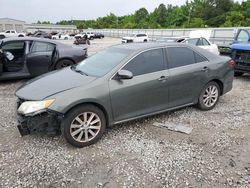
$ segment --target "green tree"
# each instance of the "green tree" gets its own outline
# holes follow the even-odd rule
[[[147,9],[143,8],[141,8],[135,12],[134,17],[135,22],[138,23],[147,21],[149,17],[149,13],[148,13]]]
[[[228,13],[226,17],[226,22],[221,26],[230,27],[242,26],[244,22],[244,15],[240,12],[234,11],[232,11]]]

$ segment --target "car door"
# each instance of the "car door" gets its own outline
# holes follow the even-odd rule
[[[170,77],[169,82],[169,107],[171,108],[189,104],[193,103],[197,99],[202,88],[208,80],[208,76],[210,69],[209,63],[206,58],[194,51],[190,48],[186,47],[167,47],[167,51],[169,74]]]
[[[4,50],[5,54],[10,54],[11,59],[7,58],[5,60],[3,64],[5,71],[10,72],[14,72],[22,70],[26,59],[25,57],[26,51],[26,42],[22,40],[11,40],[13,41],[9,41],[2,44],[1,48]]]
[[[165,69],[164,51],[160,48],[161,49],[154,49],[143,52],[138,55],[126,64],[122,69],[127,70],[132,72],[134,76],[132,79],[124,80],[117,79],[116,77],[112,78],[109,83],[111,101],[113,113],[114,118],[116,122],[131,118],[140,116],[162,110],[167,108],[168,100],[168,79],[168,70]]]
[[[52,58],[53,51],[54,51],[56,46],[54,44],[47,42],[38,41],[34,41],[31,47],[30,53],[27,56],[27,67],[31,75],[35,76],[38,75],[48,72],[50,70],[52,63],[53,56]]]

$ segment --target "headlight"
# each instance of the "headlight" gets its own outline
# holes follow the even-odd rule
[[[20,107],[18,109],[18,113],[26,115],[29,114],[34,113],[36,114],[47,109],[55,100],[56,99],[48,99],[50,100],[38,101],[29,101],[22,103]]]

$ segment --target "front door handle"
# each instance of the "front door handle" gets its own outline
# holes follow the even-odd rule
[[[206,67],[203,67],[202,71],[205,72],[207,72],[209,70],[208,67],[204,66]]]
[[[168,79],[168,77],[166,76],[160,76],[162,77],[158,78],[158,81],[163,81]]]

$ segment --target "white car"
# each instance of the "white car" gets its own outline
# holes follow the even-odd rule
[[[219,52],[218,46],[216,44],[212,44],[210,41],[203,37],[198,37],[200,38],[188,38],[182,41],[182,43],[192,44],[193,45],[198,46],[215,54],[217,55],[221,54]]]
[[[68,34],[55,34],[57,35],[52,35],[52,37],[50,38],[55,39],[60,39],[67,40],[71,38]]]
[[[145,34],[133,34],[127,37],[123,37],[122,39],[122,43],[138,42],[148,42],[148,40],[149,40],[147,35]]]
[[[91,40],[94,39],[95,34],[92,32],[85,32],[75,35],[75,38],[83,38],[86,34],[87,36],[87,38]]]

